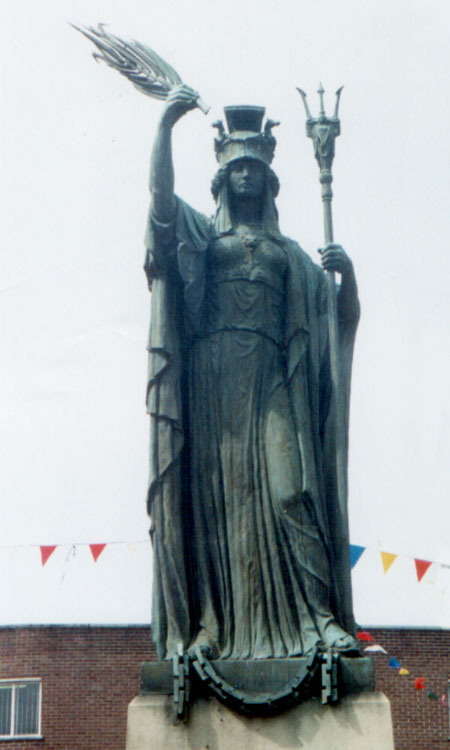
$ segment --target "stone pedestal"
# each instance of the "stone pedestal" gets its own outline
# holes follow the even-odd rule
[[[174,726],[172,722],[172,697],[165,695],[140,695],[129,704],[126,750],[325,750],[394,750],[390,705],[386,697],[380,693],[365,692],[358,695],[348,695],[336,706],[322,705],[319,699],[313,699],[294,707],[277,717],[265,718],[248,718],[232,712],[214,698],[197,698],[190,708],[188,723]]]

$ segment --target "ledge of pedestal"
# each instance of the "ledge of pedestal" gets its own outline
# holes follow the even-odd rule
[[[126,750],[231,750],[329,750],[394,750],[391,714],[389,700],[381,693],[365,692],[358,695],[348,695],[335,706],[324,705],[316,698],[295,706],[279,716],[267,718],[262,717],[248,718],[234,713],[213,698],[198,698],[190,708],[187,723],[174,726],[172,722],[172,698],[166,695],[140,695],[129,704]]]

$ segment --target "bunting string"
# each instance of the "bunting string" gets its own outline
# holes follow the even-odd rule
[[[420,584],[431,565],[436,565],[442,568],[450,569],[450,565],[442,562],[425,560],[409,556],[401,555],[382,550],[376,550],[380,554],[383,571],[387,574],[399,556],[400,558],[412,560],[414,563],[417,580]],[[360,560],[365,551],[371,548],[350,544],[350,557],[351,567],[353,570]]]
[[[33,544],[0,545],[0,548],[5,550],[15,557],[17,553],[20,549],[28,549],[33,548],[39,551],[40,556],[41,566],[44,567],[58,548],[70,548],[66,558],[66,563],[75,556],[77,550],[84,547],[89,548],[93,562],[96,563],[106,548],[111,546],[120,545],[127,547],[130,554],[134,555],[139,548],[143,546],[150,547],[150,539],[130,542],[128,541],[111,541],[99,543],[77,542],[65,542],[51,545]]]
[[[116,544],[128,547],[130,555],[134,554],[142,545],[150,546],[150,539],[145,540],[96,542],[92,543],[84,542],[65,542],[57,544],[30,544],[0,545],[0,549],[6,549],[13,557],[20,548],[34,548],[39,551],[42,568],[46,565],[58,547],[69,547],[72,551],[71,556],[75,556],[75,550],[84,547],[89,547],[93,562],[97,563],[106,548]],[[350,544],[350,561],[352,570],[356,567],[367,550],[379,552],[384,575],[388,573],[398,558],[408,559],[414,562],[414,568],[418,584],[425,578],[429,568],[433,565],[443,568],[450,569],[450,564],[442,562],[423,559],[394,553],[387,551],[354,544]]]

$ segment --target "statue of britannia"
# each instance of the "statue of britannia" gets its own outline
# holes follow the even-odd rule
[[[320,267],[296,243],[281,233],[275,201],[280,183],[271,166],[276,143],[271,119],[264,123],[264,107],[226,107],[226,127],[218,121],[215,148],[219,168],[211,184],[217,211],[212,219],[200,214],[175,194],[170,134],[177,121],[197,105],[198,93],[181,83],[168,92],[153,147],[150,179],[151,205],[147,228],[145,268],[152,294],[147,402],[151,425],[149,503],[154,554],[152,631],[160,659],[171,658],[180,646],[192,654],[198,647],[210,658],[243,660],[307,655],[318,647],[348,654],[357,653],[348,585],[344,585],[339,546],[345,536],[337,510],[336,447],[327,316],[326,271],[337,272],[341,277],[337,300],[340,375],[345,409],[341,432],[346,443],[351,364],[359,307],[353,264],[340,245],[329,243],[321,253]]]

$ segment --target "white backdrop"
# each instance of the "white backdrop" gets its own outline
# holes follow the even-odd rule
[[[412,558],[450,564],[449,533],[450,440],[449,349],[449,117],[450,12],[446,0],[348,0],[344,2],[293,0],[201,0],[146,3],[130,0],[3,0],[0,10],[1,111],[0,340],[3,363],[0,374],[0,489],[3,511],[0,532],[2,622],[148,622],[150,615],[150,546],[125,544],[146,540],[148,524],[145,511],[148,428],[144,405],[149,298],[142,269],[149,154],[161,103],[143,97],[125,79],[91,58],[92,45],[67,24],[108,22],[111,32],[153,45],[213,107],[208,117],[195,110],[176,129],[174,150],[178,193],[207,214],[214,210],[209,184],[215,169],[211,125],[226,104],[265,104],[269,116],[280,121],[275,169],[283,185],[278,202],[282,231],[298,240],[313,257],[322,241],[320,188],[310,140],[306,140],[303,107],[295,86],[307,89],[311,108],[317,109],[317,84],[323,79],[328,109],[334,106],[334,89],[345,83],[341,104],[342,135],[336,143],[334,199],[335,235],[355,261],[363,309],[355,357],[352,406],[350,474],[351,541],[367,548],[354,570],[356,619],[363,624],[450,625],[449,568],[433,564],[419,585]],[[87,542],[125,542],[108,546],[94,564]],[[383,573],[379,549],[400,555],[388,573]],[[39,556],[40,544],[61,544],[43,568]]]

